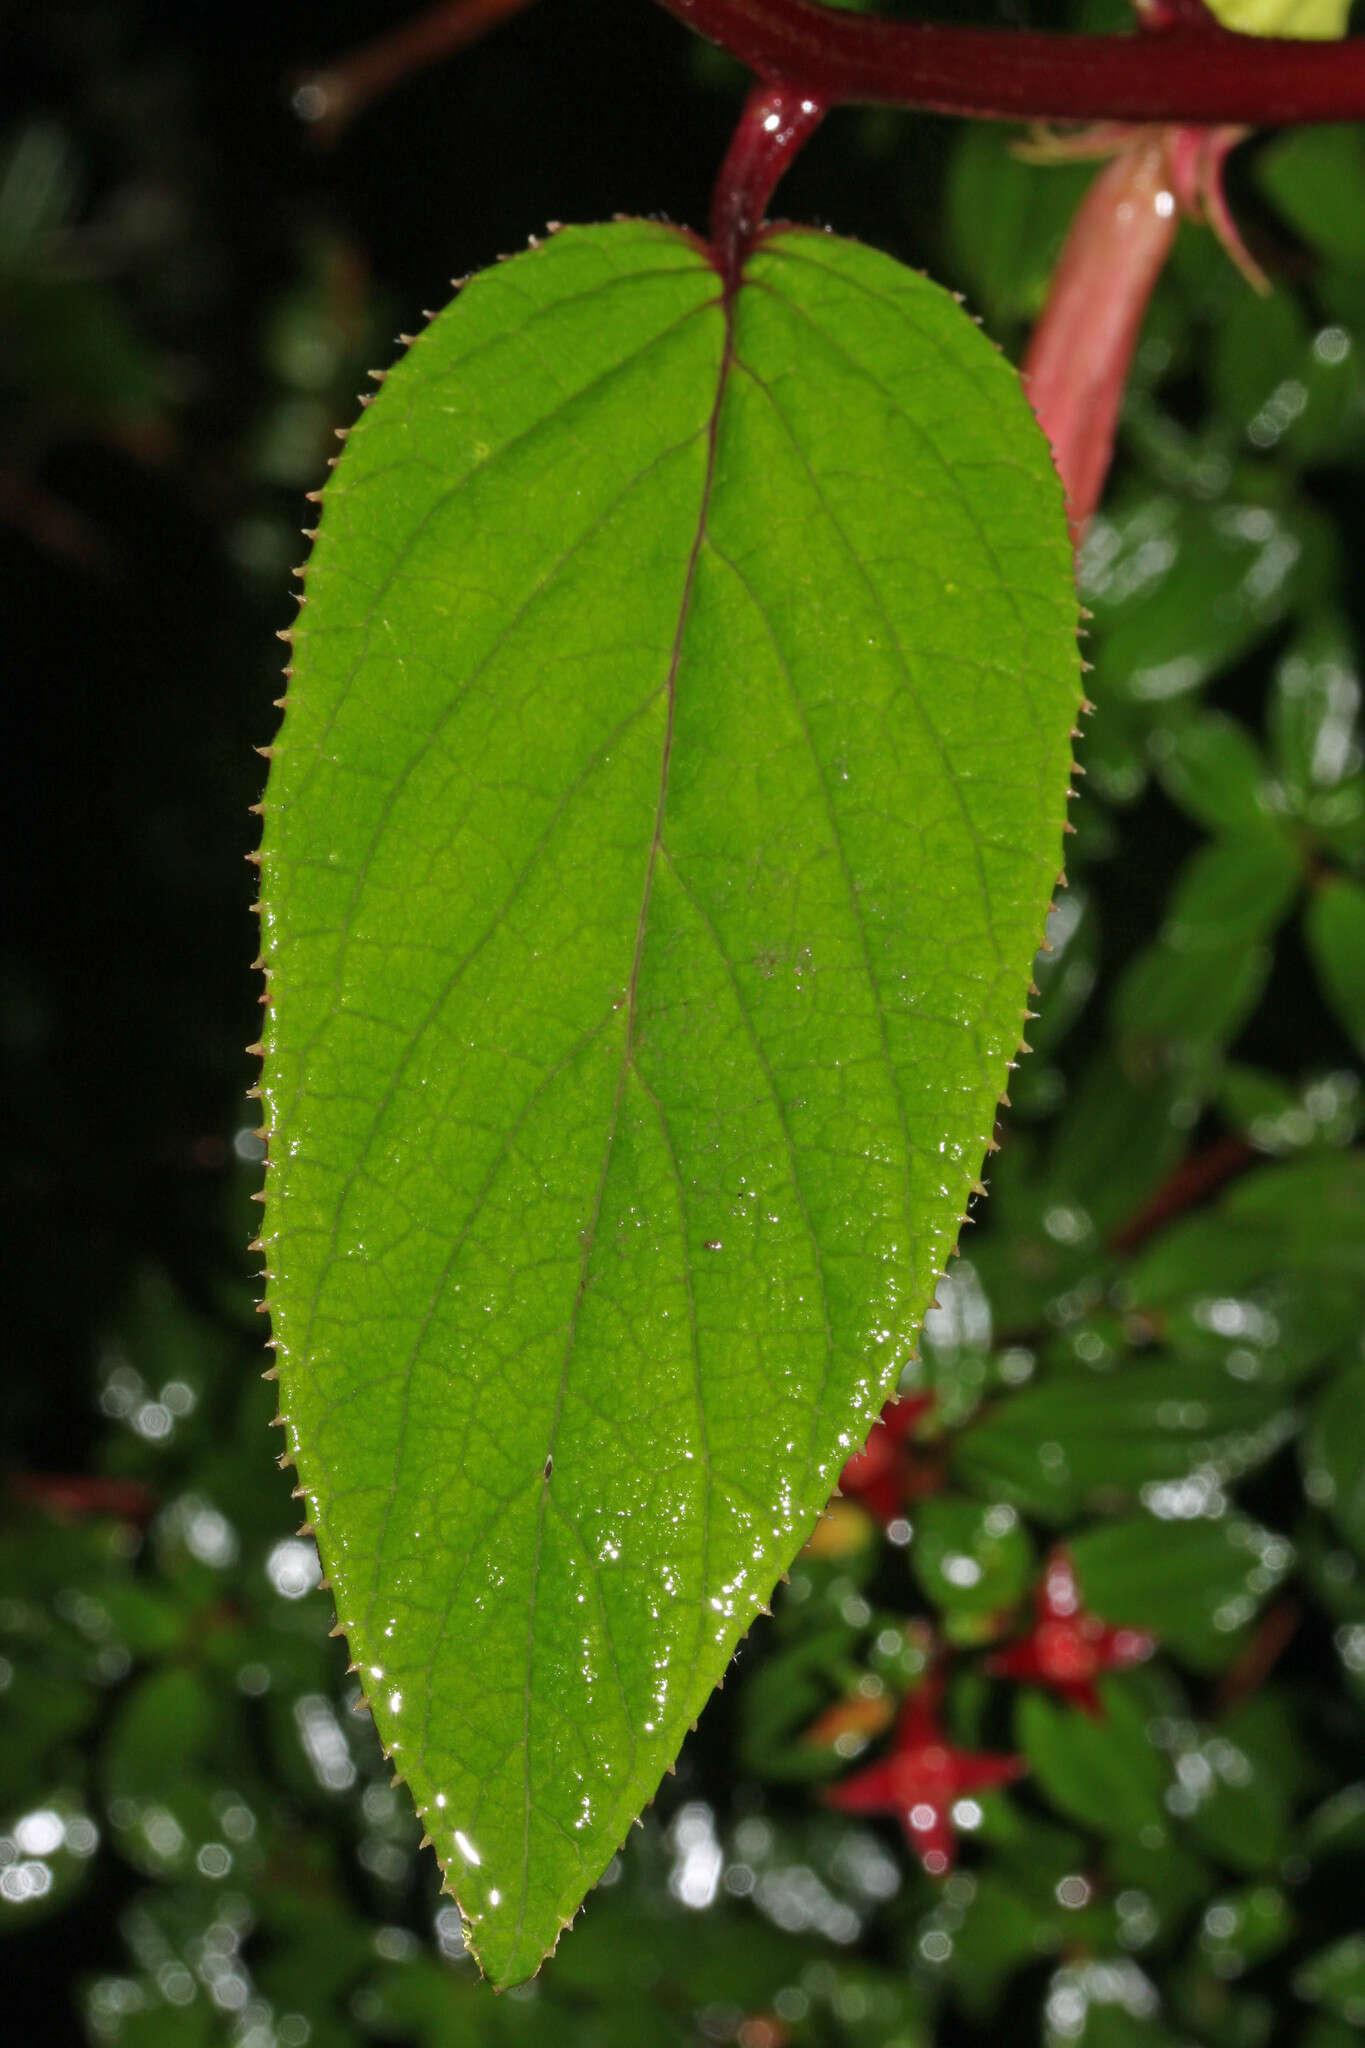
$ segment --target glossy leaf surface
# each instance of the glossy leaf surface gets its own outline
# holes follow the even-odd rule
[[[264,1080],[273,1147],[265,1235],[287,1436],[366,1696],[457,1893],[484,1968],[502,1983],[529,1975],[621,1841],[903,1368],[958,1230],[1020,1031],[1028,973],[1058,866],[1077,682],[1071,570],[1056,478],[1011,371],[946,295],[878,254],[808,232],[766,240],[729,308],[698,245],[664,227],[573,230],[477,279],[396,368],[328,487],[266,809],[263,910],[272,1006]]]

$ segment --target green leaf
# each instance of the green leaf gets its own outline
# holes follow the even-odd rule
[[[1234,1183],[1214,1210],[1182,1219],[1156,1239],[1128,1271],[1123,1294],[1129,1308],[1158,1320],[1172,1348],[1211,1360],[1221,1356],[1233,1376],[1265,1386],[1298,1377],[1357,1334],[1365,1272],[1365,1155],[1345,1152],[1316,1155],[1261,1169]]]
[[[1277,1391],[1237,1382],[1220,1369],[1178,1363],[1131,1366],[1083,1381],[1073,1376],[1027,1389],[1000,1402],[962,1434],[953,1452],[953,1468],[960,1481],[987,1499],[1004,1499],[1047,1522],[1064,1523],[1087,1509],[1116,1509],[1199,1471],[1204,1486],[1247,1470],[1270,1454],[1284,1438]]]
[[[1284,1893],[1272,1884],[1259,1884],[1215,1899],[1204,1912],[1199,1937],[1200,1950],[1211,1960],[1218,1975],[1227,1978],[1238,1976],[1284,1946],[1293,1932],[1293,1918]]]
[[[1310,897],[1305,916],[1305,934],[1325,999],[1358,1050],[1365,1055],[1365,887],[1339,876],[1325,882]]]
[[[1302,1998],[1326,2005],[1355,2027],[1365,2026],[1365,1934],[1352,1934],[1344,1937],[1311,1958],[1296,1974],[1293,1987]]]
[[[1365,1362],[1356,1360],[1329,1383],[1317,1406],[1303,1445],[1304,1485],[1309,1498],[1326,1512],[1360,1557],[1365,1558]]]
[[[960,1643],[975,1643],[990,1639],[1027,1590],[1033,1564],[1033,1547],[1015,1509],[1004,1503],[985,1505],[959,1498],[944,1497],[925,1500],[916,1512],[910,1562],[925,1596],[941,1612],[949,1638]]]
[[[1096,1056],[1082,1074],[1055,1129],[1046,1187],[1054,1202],[1078,1207],[1099,1234],[1127,1222],[1161,1183],[1189,1144],[1187,1102],[1176,1074],[1164,1070],[1137,1080],[1108,1050]]]
[[[1169,1747],[1176,1779],[1168,1794],[1167,1805],[1183,1822],[1197,1848],[1234,1870],[1250,1875],[1279,1869],[1290,1844],[1291,1811],[1303,1796],[1305,1767],[1311,1769],[1293,1715],[1275,1695],[1267,1691],[1221,1714],[1211,1729],[1180,1719],[1159,1723],[1159,1739]]]
[[[1365,149],[1359,129],[1353,125],[1297,128],[1280,135],[1257,161],[1256,178],[1284,216],[1312,248],[1348,269],[1365,269]]]
[[[1069,1546],[1086,1605],[1109,1622],[1149,1630],[1168,1648],[1199,1670],[1217,1669],[1227,1662],[1239,1646],[1242,1631],[1289,1569],[1293,1554],[1287,1541],[1244,1517],[1222,1515],[1215,1519],[1130,1518],[1083,1532]],[[1186,1513],[1204,1488],[1202,1474],[1190,1487]]]
[[[1063,1944],[1062,1916],[1054,1904],[1050,1912],[989,1871],[976,1882],[966,1914],[948,1909],[953,1932],[945,1963],[959,2004],[976,2019],[988,2019],[1008,1979],[1021,1969],[1059,1951]]]
[[[329,485],[267,804],[263,916],[272,1005],[264,1082],[273,1144],[265,1239],[288,1440],[378,1731],[410,1785],[491,1977],[529,1975],[618,1845],[909,1358],[989,1136],[1058,862],[1077,675],[1071,571],[1055,476],[1012,372],[945,293],[872,251],[797,230],[764,241],[729,314],[697,243],[658,225],[573,230],[475,280],[394,371]]]
[[[1149,1741],[1141,1708],[1112,1680],[1103,1686],[1104,1716],[1098,1719],[1072,1707],[1059,1707],[1037,1692],[1022,1693],[1016,1712],[1016,1735],[1039,1788],[1060,1811],[1107,1838],[1131,1838],[1155,1846],[1168,1832],[1163,1795],[1168,1776],[1165,1762]]]
[[[1291,610],[1318,592],[1330,575],[1333,558],[1332,530],[1302,504],[1278,508],[1250,501],[1229,500],[1213,506],[1191,505],[1166,496],[1147,496],[1098,514],[1089,530],[1081,560],[1081,591],[1096,620],[1094,690],[1103,708],[1097,731],[1125,706],[1153,707],[1187,694],[1240,658]]]
[[[1174,952],[1207,954],[1252,944],[1269,935],[1286,912],[1300,878],[1300,864],[1288,839],[1269,834],[1205,847],[1191,859],[1176,884],[1162,930],[1163,943]]]
[[[1171,799],[1212,832],[1237,834],[1266,831],[1272,820],[1267,766],[1254,740],[1243,726],[1219,712],[1207,712],[1187,720],[1156,728],[1149,746],[1160,779]]]
[[[143,1680],[124,1702],[108,1736],[102,1758],[105,1794],[118,1846],[130,1861],[150,1875],[186,1875],[193,1871],[196,1851],[220,1832],[209,1778],[210,1756],[220,1739],[223,1714],[220,1702],[189,1669],[172,1667]]]
[[[1312,621],[1276,668],[1268,718],[1279,772],[1291,800],[1311,818],[1321,808],[1325,793],[1337,792],[1344,779],[1360,768],[1361,750],[1357,723],[1361,694],[1349,632],[1338,618],[1329,613]]]

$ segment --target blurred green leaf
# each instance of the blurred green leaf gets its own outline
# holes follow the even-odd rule
[[[1170,1812],[1179,1818],[1197,1848],[1235,1872],[1251,1875],[1277,1870],[1289,1846],[1290,1815],[1294,1791],[1294,1760],[1281,1754],[1280,1729],[1267,1729],[1245,1710],[1225,1717],[1211,1730],[1183,1721],[1164,1724],[1160,1731],[1175,1773],[1166,1799]]]
[[[950,1913],[952,1928],[945,1971],[952,1983],[957,2004],[979,2022],[988,2021],[997,2008],[1006,1984],[1018,1971],[1058,1952],[1063,1943],[1066,1916],[1054,1903],[1050,1912],[989,1870],[977,1881],[967,1909]],[[929,1942],[935,1954],[940,1945]]]
[[[1033,1568],[1033,1547],[1015,1509],[1005,1503],[981,1504],[962,1499],[929,1497],[917,1506],[909,1561],[923,1593],[942,1615],[950,1640],[962,1643],[984,1642],[997,1633],[1026,1592]]]
[[[1170,798],[1211,832],[1238,835],[1272,830],[1274,813],[1268,767],[1256,743],[1243,725],[1218,712],[1206,712],[1158,726],[1151,736],[1150,751],[1159,777]]]
[[[1351,269],[1365,268],[1365,140],[1356,126],[1315,126],[1289,130],[1256,156],[1256,178],[1281,213],[1305,241],[1320,254]]]
[[[1221,1977],[1241,1975],[1284,1947],[1293,1932],[1293,1917],[1283,1891],[1271,1884],[1260,1884],[1218,1897],[1204,1909],[1198,1943]]]
[[[1065,1814],[1105,1837],[1130,1837],[1155,1845],[1168,1831],[1163,1795],[1168,1775],[1164,1761],[1147,1738],[1144,1716],[1131,1697],[1111,1680],[1102,1685],[1104,1715],[1099,1719],[1072,1707],[1057,1706],[1038,1692],[1021,1693],[1015,1716],[1016,1735],[1039,1789]]]
[[[1316,1505],[1323,1508],[1360,1557],[1365,1559],[1365,1361],[1358,1359],[1333,1377],[1316,1405],[1302,1447],[1305,1491]]]
[[[237,1858],[224,1842],[213,1794],[222,1788],[213,1764],[225,1734],[224,1704],[186,1668],[172,1668],[142,1679],[126,1697],[105,1739],[101,1761],[104,1796],[116,1847],[138,1868],[156,1877],[184,1877],[196,1871],[216,1882],[227,1875]],[[205,1860],[203,1853],[211,1842],[215,1852]]]
[[[1177,1363],[1135,1364],[1087,1382],[1073,1379],[1026,1389],[1000,1402],[964,1432],[953,1450],[953,1472],[983,1499],[1003,1498],[1048,1523],[1066,1523],[1085,1511],[1116,1511],[1142,1497],[1146,1490],[1188,1480],[1197,1471],[1205,1485],[1254,1469],[1284,1441],[1279,1401],[1275,1391],[1238,1383],[1220,1370]]]
[[[1109,1622],[1151,1631],[1164,1647],[1198,1670],[1217,1670],[1229,1661],[1263,1601],[1278,1588],[1294,1559],[1288,1542],[1244,1517],[1216,1511],[1213,1519],[1198,1518],[1201,1505],[1207,1514],[1212,1487],[1202,1471],[1185,1483],[1151,1491],[1168,1509],[1167,1516],[1134,1517],[1081,1532],[1068,1545],[1086,1605]],[[1173,1507],[1197,1518],[1171,1519]]]
[[[1269,710],[1269,726],[1278,772],[1291,802],[1307,817],[1314,818],[1313,800],[1335,790],[1361,765],[1358,719],[1361,693],[1349,631],[1337,614],[1329,612],[1312,618],[1276,666]]]
[[[1076,1208],[1096,1236],[1127,1222],[1163,1181],[1188,1144],[1190,1101],[1181,1077],[1168,1071],[1136,1076],[1121,1063],[1113,1049],[1106,1049],[1084,1067],[1055,1125],[1040,1205],[1044,1229],[1050,1210]]]
[[[1326,880],[1310,894],[1305,917],[1305,935],[1325,999],[1358,1051],[1365,1053],[1365,886],[1339,876]]]
[[[1269,935],[1286,912],[1301,877],[1301,866],[1291,842],[1279,834],[1243,835],[1229,842],[1206,847],[1193,857],[1176,881],[1161,932],[1164,944],[1174,953],[1222,953],[1229,948],[1250,946]]]
[[[1280,620],[1315,597],[1332,578],[1333,544],[1330,527],[1303,505],[1276,506],[1244,498],[1206,507],[1159,496],[1137,498],[1100,513],[1093,522],[1081,558],[1081,591],[1097,622],[1093,694],[1101,701],[1101,725],[1109,699],[1152,708],[1186,695],[1235,661]]]
[[[1365,1934],[1350,1934],[1320,1951],[1295,1973],[1294,1988],[1303,1999],[1327,2005],[1353,2027],[1365,2028]]]

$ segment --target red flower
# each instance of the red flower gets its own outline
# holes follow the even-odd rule
[[[937,1715],[943,1681],[932,1676],[907,1697],[901,1711],[894,1746],[887,1756],[825,1793],[827,1802],[848,1814],[890,1813],[900,1821],[912,1849],[930,1876],[946,1875],[955,1860],[954,1804],[965,1794],[1001,1786],[1019,1778],[1027,1768],[1023,1758],[968,1751],[953,1746],[944,1733]]]
[[[908,1437],[935,1399],[932,1393],[911,1395],[888,1403],[873,1427],[865,1447],[845,1464],[840,1481],[840,1492],[860,1498],[864,1506],[886,1526],[899,1518],[914,1484],[914,1468],[906,1447]]]
[[[994,1673],[1047,1686],[1094,1717],[1104,1712],[1094,1682],[1100,1673],[1125,1669],[1145,1660],[1156,1648],[1156,1639],[1142,1630],[1112,1627],[1084,1609],[1071,1560],[1061,1548],[1050,1556],[1035,1599],[1036,1619],[1030,1634],[987,1659],[987,1669]]]

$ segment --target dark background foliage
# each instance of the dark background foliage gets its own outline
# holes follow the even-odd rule
[[[533,1991],[494,2001],[476,1985],[430,1859],[347,1693],[343,1654],[271,1440],[248,1241],[259,1152],[245,1101],[258,991],[249,853],[304,505],[365,377],[461,274],[519,246],[547,220],[658,212],[699,225],[737,99],[738,75],[642,0],[551,0],[369,111],[326,153],[290,112],[290,81],[403,16],[380,0],[246,7],[54,0],[0,22],[0,567],[8,632],[7,928],[0,979],[8,1135],[1,1183],[8,1264],[0,1640],[0,1938],[12,2038],[152,2044],[619,2042],[1168,2044],[1345,2048],[1365,2019],[1365,1590],[1364,1176],[1356,1143],[1365,1029],[1365,797],[1358,732],[1365,316],[1365,146],[1355,132],[1260,138],[1234,161],[1233,200],[1275,292],[1258,302],[1205,235],[1187,229],[1152,310],[1126,415],[1121,460],[1082,565],[1095,666],[1071,879],[1038,969],[1043,995],[982,1211],[932,1317],[890,1534],[851,1487],[585,1917]],[[960,287],[1005,347],[1018,349],[1085,173],[1021,166],[1001,135],[928,118],[848,112],[832,117],[782,190],[783,209],[865,237]],[[953,1651],[945,1721],[960,1744],[1021,1753],[1030,1775],[962,1811],[957,1873],[925,1876],[890,1822],[839,1819],[818,1795],[882,1738],[897,1699],[942,1643]],[[1029,1631],[1046,1559],[1065,1544],[1089,1608],[1159,1639],[1150,1662],[1103,1677],[1101,1715],[986,1665]]]

